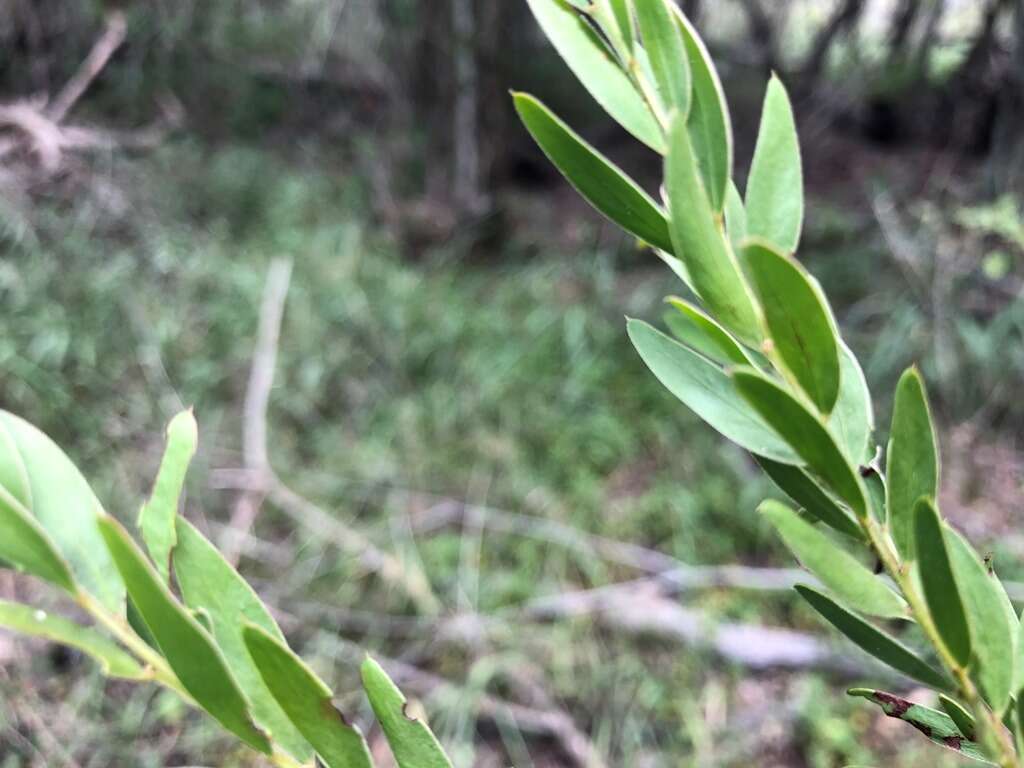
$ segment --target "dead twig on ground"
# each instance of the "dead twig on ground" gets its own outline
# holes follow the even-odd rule
[[[292,519],[338,546],[344,552],[356,556],[367,571],[376,573],[386,582],[403,590],[423,613],[437,613],[440,605],[422,571],[408,566],[393,555],[380,549],[365,535],[291,489],[276,474],[269,460],[267,415],[276,365],[285,300],[290,282],[291,264],[290,260],[276,260],[270,265],[261,304],[258,334],[243,411],[243,447],[244,469],[226,474],[240,481],[228,486],[242,492],[229,526],[231,533],[222,532],[220,544],[229,558],[236,562],[240,549],[240,541],[249,533],[263,499],[268,500]]]

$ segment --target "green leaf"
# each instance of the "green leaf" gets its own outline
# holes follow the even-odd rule
[[[863,484],[867,492],[870,507],[875,518],[881,522],[885,522],[885,482],[883,477],[872,464],[861,468],[860,472]]]
[[[255,722],[266,731],[287,751],[302,762],[311,758],[311,749],[267,686],[264,677],[257,668],[243,638],[243,628],[247,623],[257,626],[283,643],[284,637],[268,610],[251,587],[200,532],[185,519],[177,515],[176,524],[178,545],[174,549],[173,559],[175,574],[185,605],[194,611],[204,612],[208,618],[215,639],[236,681],[250,703]]]
[[[786,89],[774,74],[769,82],[764,102],[758,137],[748,179],[746,194],[746,206],[748,218],[748,233],[752,236],[763,238],[784,251],[791,253],[795,251],[799,241],[804,212],[803,185],[799,144],[792,109]]]
[[[967,739],[974,740],[976,727],[975,719],[963,706],[953,699],[945,695],[940,693],[938,698],[943,709],[946,713],[953,721],[959,733]]]
[[[702,40],[676,3],[672,2],[672,8],[683,34],[690,65],[692,88],[691,106],[687,122],[693,149],[707,195],[713,210],[719,212],[723,211],[728,185],[732,174],[733,154],[733,140],[731,123],[723,89],[711,58]]]
[[[917,369],[913,366],[904,372],[898,383],[895,396],[892,425],[887,455],[887,509],[894,542],[905,560],[914,560],[914,506],[921,496],[937,497],[939,482],[939,458],[934,429],[923,381]]]
[[[760,417],[738,396],[726,373],[717,365],[639,320],[629,320],[626,325],[630,339],[647,366],[659,381],[674,395],[712,427],[729,439],[752,453],[784,463],[798,463],[797,457]]]
[[[864,533],[859,524],[848,512],[843,509],[800,467],[775,462],[760,456],[755,456],[756,460],[777,486],[814,518],[842,533],[859,540],[864,540]]]
[[[94,658],[100,665],[103,672],[106,676],[143,681],[146,677],[143,669],[132,656],[106,637],[90,628],[26,605],[0,599],[0,627],[75,648]]]
[[[685,120],[689,111],[691,99],[691,83],[689,65],[681,29],[674,22],[666,0],[634,0],[636,19],[644,46],[648,55],[662,105],[667,115],[675,111]]]
[[[167,443],[150,498],[140,510],[138,524],[150,555],[165,582],[169,582],[169,567],[171,551],[176,543],[175,521],[188,467],[197,449],[198,429],[191,408],[174,416],[167,428]]]
[[[1015,639],[1016,627],[1012,625],[1005,604],[1005,592],[996,577],[992,575],[970,545],[958,532],[946,527],[945,538],[953,573],[960,590],[972,640],[973,659],[971,665],[972,676],[976,679],[987,701],[995,712],[1000,714],[1006,710],[1011,696],[1015,662]]]
[[[739,253],[743,251],[741,245],[747,237],[747,217],[743,202],[735,183],[730,179],[728,183],[724,206],[724,213],[727,233],[734,252]]]
[[[30,490],[31,505],[27,509],[44,530],[70,568],[76,582],[93,595],[108,609],[119,614],[124,612],[124,587],[95,526],[95,517],[103,509],[85,479],[71,461],[49,437],[27,422],[5,411],[0,411],[0,425],[4,426],[10,439],[5,455],[7,461],[19,460]],[[11,470],[5,470],[0,476],[11,477]]]
[[[789,549],[804,566],[851,608],[875,616],[895,618],[907,618],[905,602],[877,576],[811,524],[803,520],[792,510],[780,503],[768,499],[760,505],[759,510],[773,525]]]
[[[754,361],[729,333],[712,318],[697,307],[677,296],[669,296],[664,300],[678,311],[665,315],[670,329],[679,340],[712,360],[721,364],[737,364],[754,366]]]
[[[738,391],[797,454],[859,518],[868,514],[866,492],[858,474],[845,457],[821,419],[780,384],[751,369],[737,369],[732,372],[733,381]]]
[[[270,754],[271,746],[266,737],[252,722],[246,701],[215,642],[190,613],[173,597],[168,588],[123,527],[111,517],[103,515],[99,518],[98,526],[131,598],[154,637],[161,651],[185,689],[198,703],[227,729],[253,748],[265,754]]]
[[[640,141],[659,153],[664,153],[664,141],[660,127],[641,96],[617,62],[581,15],[562,0],[527,0],[531,10],[541,28],[558,53],[585,88],[609,115]]]
[[[26,469],[12,436],[4,423],[0,420],[0,488],[5,490],[25,509],[29,511],[32,507],[31,487]]]
[[[894,638],[840,605],[824,594],[807,586],[799,585],[794,588],[814,609],[861,649],[905,675],[939,690],[947,690],[951,684],[947,678]]]
[[[372,760],[366,743],[358,728],[349,724],[332,703],[333,694],[330,688],[277,636],[254,624],[244,626],[243,636],[246,647],[265,684],[289,719],[315,750],[327,768],[372,768]]]
[[[648,243],[663,250],[672,251],[672,243],[665,214],[650,196],[619,169],[588,144],[538,100],[529,94],[515,93],[513,97],[516,109],[522,121],[543,152],[582,196],[601,213],[626,230]]]
[[[0,487],[0,558],[25,572],[38,577],[74,594],[76,586],[69,567],[60,554],[44,529],[6,488]]]
[[[743,341],[757,348],[761,340],[761,327],[755,302],[735,256],[720,230],[698,171],[689,135],[683,120],[677,115],[672,123],[669,134],[669,149],[665,164],[665,185],[667,190],[670,219],[670,229],[675,254],[685,263],[696,290],[713,315]]]
[[[830,430],[835,436],[848,459],[856,465],[865,464],[873,458],[871,447],[871,437],[874,430],[874,420],[871,396],[865,376],[857,359],[848,346],[841,339],[839,344],[841,376],[838,399],[827,421]]]
[[[838,398],[840,383],[840,362],[835,324],[826,301],[801,265],[766,242],[747,241],[743,253],[748,275],[762,307],[774,357],[782,363],[782,367],[824,415],[831,412]]]
[[[966,668],[970,660],[972,647],[971,636],[961,594],[952,567],[942,522],[934,503],[927,497],[922,497],[914,507],[914,535],[915,549],[918,554],[920,580],[926,603],[937,630],[945,646],[956,661]]]
[[[636,33],[633,14],[631,8],[630,0],[608,0],[619,34],[626,49],[629,53],[633,53]]]
[[[376,661],[367,657],[360,668],[363,684],[377,719],[383,730],[399,768],[451,768],[451,764],[432,732],[420,719],[409,716],[406,711],[406,699]]]
[[[949,716],[938,711],[909,701],[885,692],[862,688],[853,688],[848,691],[849,695],[867,699],[878,705],[886,715],[906,722],[915,728],[936,744],[952,750],[967,758],[991,765],[996,764],[989,761],[979,745],[963,737],[955,722]]]

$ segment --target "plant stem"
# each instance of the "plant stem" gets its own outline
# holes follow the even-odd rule
[[[139,637],[125,620],[111,612],[86,591],[80,589],[75,597],[78,604],[141,661],[151,672],[152,679],[177,693],[192,705],[196,704],[171,669],[164,658]]]
[[[918,592],[908,569],[901,561],[884,529],[873,516],[868,515],[861,519],[861,524],[876,554],[905,597],[917,622],[936,650],[943,664],[952,675],[961,695],[972,710],[980,726],[979,731],[980,741],[987,752],[998,761],[999,768],[1020,768],[1020,763],[1010,737],[998,716],[985,704],[965,668],[954,659],[941,638],[922,597]]]

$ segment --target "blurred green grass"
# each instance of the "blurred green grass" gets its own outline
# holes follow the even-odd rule
[[[188,515],[205,523],[229,519],[235,494],[216,488],[216,470],[241,466],[240,414],[267,265],[278,256],[295,260],[269,417],[271,461],[290,485],[367,533],[379,546],[420,561],[445,606],[491,617],[534,597],[631,578],[630,571],[540,540],[446,530],[411,539],[409,521],[440,499],[460,500],[557,520],[588,532],[657,549],[689,563],[790,564],[752,511],[770,488],[740,451],[725,444],[663,391],[634,355],[623,330],[623,314],[658,317],[660,295],[677,290],[666,270],[638,265],[637,255],[609,248],[534,252],[512,239],[495,259],[467,261],[456,247],[441,246],[415,264],[372,221],[366,191],[341,159],[302,148],[289,159],[248,146],[210,147],[179,141],[144,159],[112,160],[111,176],[131,185],[130,203],[95,195],[39,207],[30,233],[11,228],[0,262],[0,403],[37,423],[69,450],[115,515],[132,520],[156,469],[165,421],[181,406],[196,406],[202,449],[189,485]],[[947,764],[924,743],[844,699],[841,686],[811,674],[751,674],[663,640],[621,636],[581,619],[522,628],[499,623],[481,639],[441,645],[432,631],[395,631],[411,610],[406,600],[331,547],[323,532],[302,528],[267,503],[253,532],[276,553],[273,562],[253,551],[241,563],[271,604],[279,607],[294,638],[344,691],[354,672],[338,636],[430,668],[464,685],[465,693],[432,712],[434,725],[461,765],[489,764],[479,750],[498,742],[517,765],[544,764],[544,751],[503,730],[481,741],[467,713],[475,692],[508,693],[523,677],[536,681],[616,765],[762,765]],[[37,659],[30,670],[10,670],[0,684],[7,701],[29,702],[45,719],[70,708],[78,737],[64,746],[84,765],[247,764],[209,724],[153,692],[104,683],[82,664],[69,676],[54,673],[50,659]],[[809,628],[818,626],[793,599],[716,591],[693,600],[710,615]],[[842,281],[850,261],[823,263],[825,284]],[[15,742],[2,767],[29,765],[27,748]],[[380,621],[343,633],[340,620],[369,613]],[[877,329],[870,318],[852,329],[863,345]],[[897,371],[903,349],[874,373],[883,379]],[[835,237],[828,220],[811,239]],[[0,728],[15,715],[0,703]],[[862,262],[855,279],[872,282]]]

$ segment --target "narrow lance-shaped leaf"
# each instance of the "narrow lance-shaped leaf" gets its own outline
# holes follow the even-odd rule
[[[939,459],[934,429],[923,381],[917,369],[912,367],[903,373],[897,386],[894,404],[892,425],[887,455],[887,508],[894,541],[905,560],[914,560],[914,506],[921,496],[937,497],[939,482]]]
[[[864,540],[864,533],[858,522],[823,490],[801,467],[778,463],[760,456],[755,456],[756,460],[776,485],[815,519],[850,537],[860,540]]]
[[[284,637],[268,610],[251,587],[198,530],[182,517],[176,516],[177,544],[173,557],[175,574],[185,605],[194,611],[203,613],[213,635],[242,691],[249,700],[256,723],[271,734],[284,749],[302,762],[311,756],[310,746],[292,723],[265,682],[265,678],[256,667],[243,639],[243,626],[248,623],[259,627],[283,643]]]
[[[748,235],[763,238],[784,251],[793,253],[798,245],[803,219],[803,184],[799,144],[791,105],[785,88],[779,79],[773,75],[767,87],[758,136],[747,185],[746,200]]]
[[[670,330],[684,343],[713,360],[722,364],[754,365],[753,359],[725,329],[699,308],[676,296],[669,296],[664,300],[676,310],[667,314]]]
[[[830,432],[834,435],[849,460],[856,465],[864,464],[872,460],[871,437],[874,430],[874,417],[871,396],[863,371],[856,357],[847,345],[840,339],[839,344],[841,372],[839,394],[835,405],[827,421]]]
[[[26,421],[5,411],[0,411],[0,424],[6,429],[27,479],[32,505],[27,509],[45,531],[64,561],[68,564],[77,584],[92,594],[109,610],[121,614],[124,609],[124,586],[95,526],[95,517],[102,508],[88,483],[68,457],[48,436]]]
[[[742,243],[747,239],[747,218],[743,201],[734,182],[730,179],[728,183],[724,206],[724,213],[727,233],[734,252],[742,253]]]
[[[664,153],[664,141],[660,127],[638,91],[595,33],[579,13],[562,0],[527,0],[530,8],[546,36],[564,61],[586,89],[611,117],[642,142],[656,151]]]
[[[947,527],[945,531],[945,539],[953,572],[961,593],[972,640],[973,657],[971,671],[992,709],[1000,714],[1005,711],[1011,696],[1015,662],[1015,638],[1016,628],[1011,622],[1012,613],[1008,613],[1005,606],[1005,592],[996,577],[992,575],[967,541],[957,532]]]
[[[823,423],[806,405],[791,394],[778,383],[753,370],[738,369],[732,372],[733,381],[739,392],[812,470],[816,473],[839,498],[848,504],[858,517],[864,517],[868,512],[866,493],[858,474],[845,457]]]
[[[774,357],[782,362],[782,367],[824,415],[831,412],[839,394],[840,378],[840,360],[834,321],[823,297],[815,288],[802,266],[764,241],[747,241],[743,252],[749,278],[762,307]]]
[[[671,252],[673,248],[665,215],[652,198],[618,168],[588,144],[538,100],[528,94],[516,93],[513,96],[516,109],[523,123],[544,153],[581,195],[600,212],[624,229],[657,248]]]
[[[951,684],[947,678],[894,638],[840,605],[824,594],[807,586],[799,585],[795,589],[815,610],[864,651],[907,676],[939,690],[947,690]]]
[[[376,661],[368,657],[360,667],[363,684],[377,719],[383,730],[399,768],[451,768],[451,764],[434,735],[423,721],[407,714],[405,697]]]
[[[687,123],[697,163],[712,209],[717,212],[723,211],[728,185],[732,174],[733,154],[733,141],[731,124],[723,88],[710,56],[702,40],[676,3],[672,2],[672,9],[684,37],[691,72],[692,94],[689,116]]]
[[[670,218],[670,230],[676,253],[685,263],[696,290],[717,320],[748,344],[757,348],[761,340],[761,328],[757,307],[736,258],[716,222],[716,214],[712,209],[697,167],[689,135],[684,121],[677,115],[672,123],[669,134],[669,150],[665,165],[665,178]]]
[[[169,582],[169,567],[171,551],[176,543],[175,522],[188,467],[196,451],[198,438],[198,428],[191,409],[178,413],[167,426],[167,443],[150,498],[142,507],[139,514],[138,525],[151,557],[165,582]]]
[[[919,572],[922,589],[931,617],[944,644],[954,659],[965,668],[970,661],[972,642],[960,588],[954,575],[939,513],[930,498],[922,497],[916,504],[914,510],[914,544],[919,560]]]
[[[99,663],[105,675],[126,679],[141,680],[146,678],[144,670],[132,656],[106,637],[93,629],[33,607],[0,599],[0,627],[78,649],[91,657]]]
[[[961,735],[970,740],[975,740],[976,723],[974,717],[957,701],[944,694],[939,694],[939,700],[942,707],[946,713],[953,721]]]
[[[764,456],[783,463],[799,463],[797,456],[773,431],[757,413],[738,396],[725,372],[719,366],[639,320],[628,320],[627,328],[630,339],[648,368],[668,390],[711,426],[733,442],[759,456]]]
[[[636,30],[630,0],[607,0],[610,7],[616,24],[618,28],[619,35],[629,53],[633,52],[635,45]]]
[[[98,524],[104,540],[140,614],[151,631],[161,651],[185,689],[198,703],[227,729],[257,751],[269,755],[271,747],[266,737],[252,722],[246,701],[215,642],[188,610],[181,606],[121,525],[110,516],[100,516]]]
[[[74,579],[68,566],[44,529],[6,489],[0,487],[0,559],[28,573],[51,583],[73,594],[76,590]]]
[[[349,724],[332,703],[333,692],[311,669],[278,638],[260,627],[250,624],[243,628],[244,642],[267,687],[296,728],[312,744],[326,768],[372,768],[372,760],[366,743],[358,728]]]
[[[848,691],[849,695],[867,699],[878,705],[886,715],[906,722],[915,728],[936,744],[950,749],[964,757],[986,764],[996,765],[988,760],[982,748],[974,742],[962,736],[955,722],[946,714],[881,691],[862,688],[853,688]]]
[[[792,510],[777,502],[769,500],[761,504],[758,511],[772,523],[790,550],[805,567],[846,604],[856,610],[880,617],[907,618],[906,606],[903,600],[883,583],[881,579],[812,525],[804,521]]]
[[[658,90],[662,107],[667,115],[675,110],[685,121],[689,112],[691,97],[691,87],[689,65],[681,29],[675,24],[666,0],[633,0],[637,22]]]

